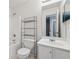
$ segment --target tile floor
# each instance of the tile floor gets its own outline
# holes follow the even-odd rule
[[[34,57],[35,56],[31,55],[27,58],[30,59],[34,59]],[[37,59],[36,57],[35,59]]]

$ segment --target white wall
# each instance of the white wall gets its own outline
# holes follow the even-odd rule
[[[20,18],[15,15],[13,15],[14,11],[15,10],[11,9],[10,10],[9,23],[9,31],[10,29],[9,33],[10,37],[9,35],[10,43],[12,40],[16,40],[16,42],[20,42],[20,36],[21,38],[20,29]],[[16,37],[14,38],[13,36],[15,33]]]
[[[12,13],[10,9],[9,11],[9,42],[11,40],[11,36],[12,28],[11,29],[12,25],[11,22],[12,24]]]
[[[70,20],[69,20],[64,23],[65,29],[65,37],[69,42],[70,40]]]
[[[21,20],[18,19],[17,18],[19,18],[21,15],[22,21],[24,18],[27,18],[27,17],[37,16],[37,36],[39,40],[41,35],[41,6],[40,6],[40,0],[28,0],[28,2],[26,4],[23,4],[22,6],[19,6],[20,7],[14,8],[14,11],[16,13],[16,18],[15,19],[17,19],[17,20],[15,20],[15,22],[21,21]],[[15,32],[17,32],[16,30]],[[18,27],[18,24],[17,24]],[[19,29],[20,30],[21,28]],[[17,27],[16,27],[17,28]],[[18,30],[18,29],[17,29]],[[21,32],[21,31],[20,31]],[[19,35],[19,34],[18,35]],[[20,38],[21,38],[21,37]]]
[[[20,18],[18,17],[15,16],[17,15],[13,16],[14,11],[15,10],[11,9],[9,11],[10,15],[9,13],[9,54],[10,54],[9,58],[12,59],[17,59],[17,54],[16,53],[19,48],[21,48],[21,46],[20,41],[21,43],[20,38],[21,36],[20,31],[21,33],[20,28]],[[13,34],[16,34],[16,37],[14,39]],[[11,40],[16,40],[16,43],[14,44],[15,43]]]

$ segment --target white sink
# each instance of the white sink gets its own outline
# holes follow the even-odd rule
[[[57,40],[56,39],[55,44],[62,46],[60,45],[65,45],[67,43],[64,41]]]
[[[66,42],[68,41],[58,39],[54,40],[50,39],[41,39],[38,43],[38,45],[43,45],[53,47],[59,48],[63,49],[70,50],[70,46],[69,42]]]

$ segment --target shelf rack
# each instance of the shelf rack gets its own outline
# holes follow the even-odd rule
[[[21,48],[22,46],[22,39],[26,39],[24,38],[28,39],[26,37],[32,38],[31,37],[34,39],[34,59],[38,58],[37,57],[37,16],[31,16],[33,17],[28,17],[23,19],[22,21],[21,19]],[[32,32],[27,33],[28,31],[32,31],[33,33],[34,34],[29,34]]]

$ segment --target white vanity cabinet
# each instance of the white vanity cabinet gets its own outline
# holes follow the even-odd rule
[[[70,52],[66,50],[57,48],[53,48],[53,52],[52,50],[53,54],[52,52],[53,55],[52,59],[70,59]]]
[[[51,47],[40,45],[38,47],[38,59],[70,59],[70,52],[66,50],[57,48]]]
[[[41,46],[41,44],[38,48],[38,59],[52,59],[52,48],[44,46]]]

